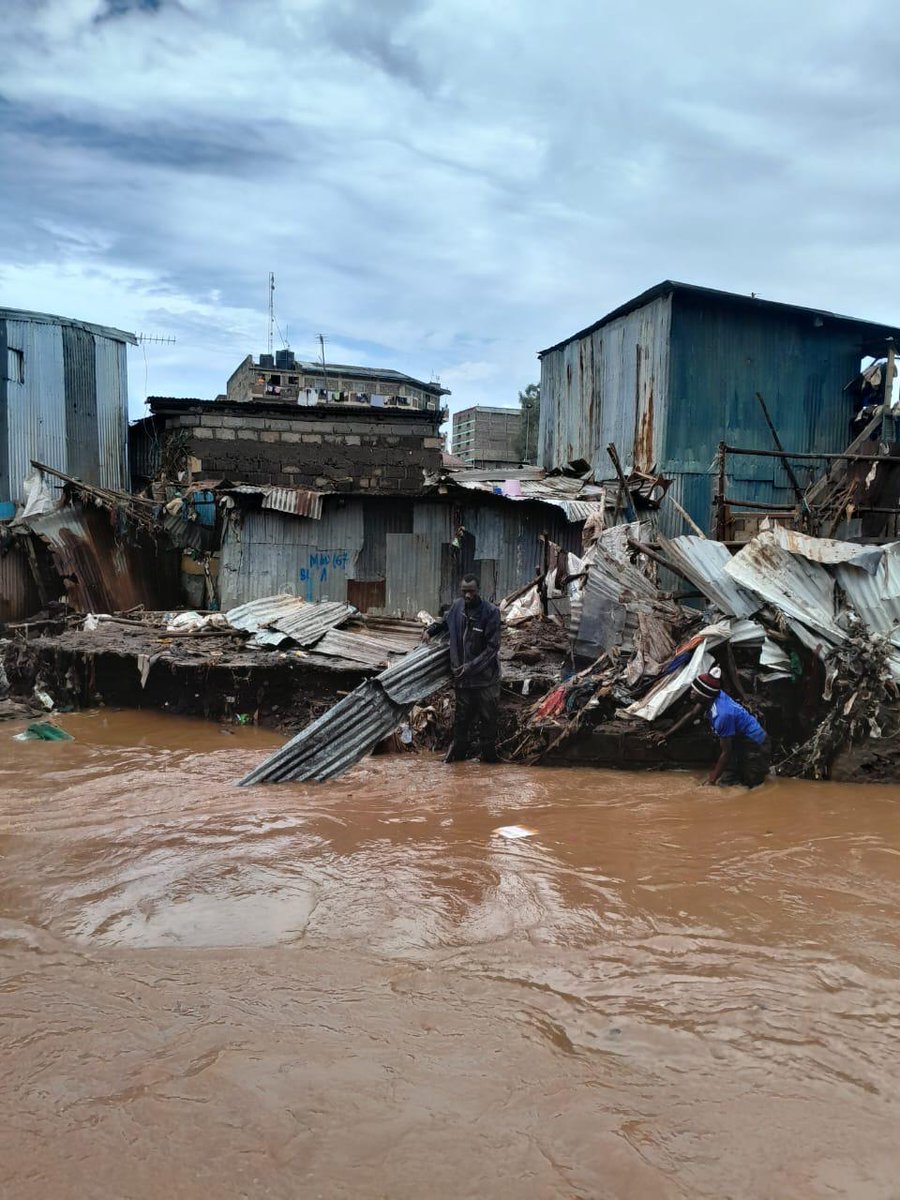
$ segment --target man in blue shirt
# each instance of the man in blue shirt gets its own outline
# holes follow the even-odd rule
[[[478,578],[468,574],[461,580],[461,598],[455,601],[442,620],[429,627],[425,635],[426,641],[443,632],[449,633],[450,660],[456,700],[453,739],[445,761],[451,762],[468,758],[472,725],[477,722],[480,726],[482,762],[497,762],[496,744],[500,694],[500,672],[499,659],[501,624],[499,608],[480,597]]]
[[[715,667],[708,673],[701,674],[691,685],[691,694],[697,701],[690,711],[663,736],[664,741],[699,717],[705,709],[712,731],[719,738],[720,755],[707,780],[708,785],[741,785],[751,788],[761,784],[768,773],[770,765],[770,743],[765,731],[753,715],[721,689],[721,672]]]

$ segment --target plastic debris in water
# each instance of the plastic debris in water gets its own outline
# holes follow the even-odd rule
[[[57,726],[47,722],[33,722],[21,733],[16,736],[16,740],[42,740],[46,741],[59,740],[74,740],[71,735]]]
[[[508,826],[499,827],[493,831],[494,834],[508,839],[519,839],[534,836],[538,830],[520,825],[510,825]]]

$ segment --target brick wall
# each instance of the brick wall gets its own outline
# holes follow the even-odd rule
[[[291,408],[288,412],[260,411],[261,406],[209,405],[165,415],[166,431],[186,430],[191,442],[191,453],[201,462],[203,475],[208,478],[227,478],[235,482],[329,489],[392,492],[414,492],[424,485],[424,473],[437,471],[441,465],[442,438],[438,437],[434,414],[396,414],[390,411],[370,413]]]

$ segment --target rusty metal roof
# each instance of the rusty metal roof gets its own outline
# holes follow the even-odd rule
[[[377,679],[387,695],[397,704],[408,705],[426,698],[442,687],[449,680],[450,672],[449,650],[445,644],[422,645],[407,655],[397,663],[381,673]]]
[[[624,316],[662,297],[677,293],[693,295],[723,306],[759,309],[775,314],[789,316],[799,314],[822,318],[856,327],[868,338],[900,337],[900,329],[878,323],[834,313],[828,311],[763,299],[756,296],[734,293],[671,280],[665,280],[609,312],[597,321],[567,338],[539,352],[539,358],[561,348],[573,341],[585,337],[620,317]]]
[[[220,488],[223,493],[258,496],[262,498],[261,508],[319,520],[322,515],[323,493],[306,489],[269,485],[235,484]]]
[[[349,694],[269,757],[240,781],[240,786],[262,783],[315,780],[321,782],[341,775],[362,758],[382,739],[395,730],[404,711],[391,701],[375,680],[369,680]]]
[[[346,660],[347,665],[370,669],[387,667],[393,658],[405,655],[409,649],[408,643],[403,641],[394,641],[389,637],[376,634],[369,635],[352,631],[330,629],[314,646],[312,652],[316,655]]]
[[[119,329],[47,313],[7,308],[0,308],[0,321],[11,321],[35,324],[45,324],[68,327],[83,330],[94,335],[133,345],[138,345],[138,339],[134,334]]]

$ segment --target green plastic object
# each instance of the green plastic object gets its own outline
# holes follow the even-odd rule
[[[52,741],[57,740],[73,740],[72,735],[55,725],[45,722],[34,722],[27,727],[25,732],[28,739]]]

